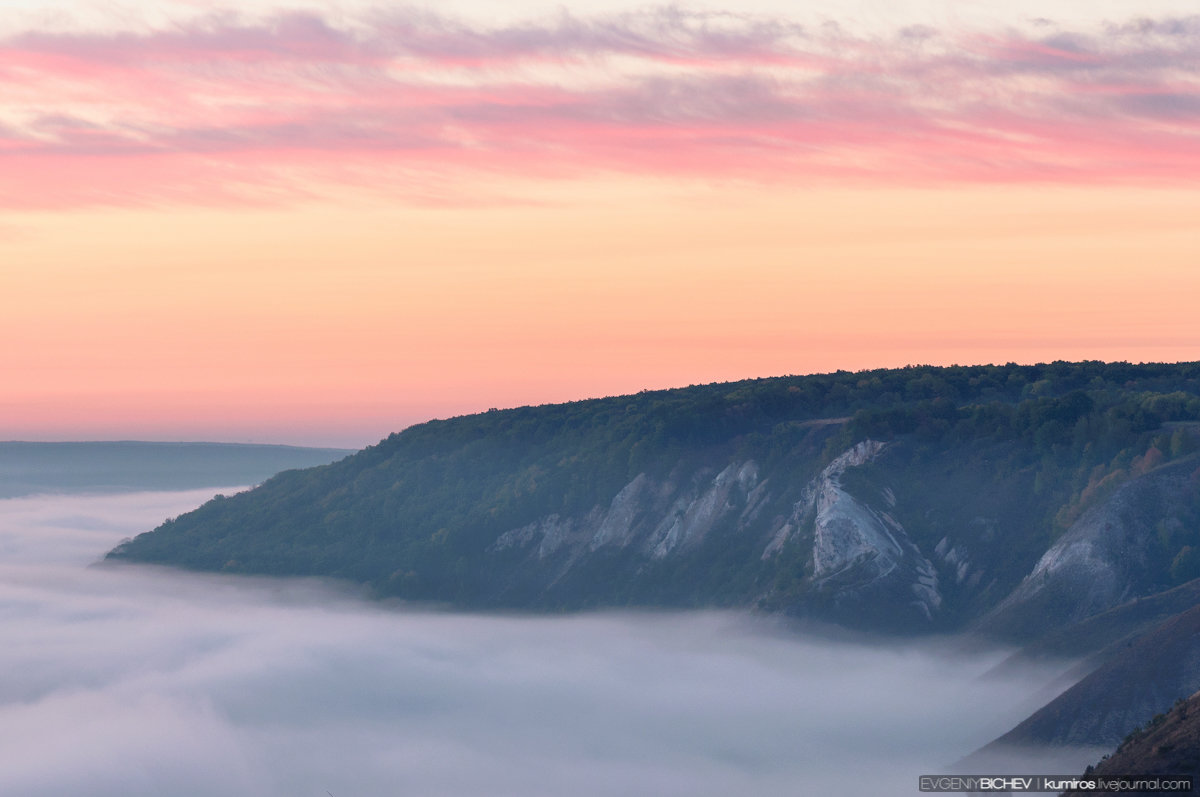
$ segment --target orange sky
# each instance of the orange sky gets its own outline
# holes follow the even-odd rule
[[[729,42],[686,20],[668,36],[670,53],[609,52],[616,46],[559,26],[540,51],[471,51],[439,38],[437,55],[384,52],[385,26],[354,41],[311,16],[270,27],[208,23],[117,47],[110,38],[23,33],[0,41],[0,71],[24,80],[0,90],[0,374],[0,439],[207,439],[362,445],[419,420],[478,410],[747,377],[924,363],[1035,362],[1055,359],[1200,360],[1200,214],[1197,71],[1192,45],[1158,33],[1127,42],[957,32],[919,47],[869,38],[814,42],[792,33]],[[888,100],[867,69],[882,53],[887,81],[910,95]],[[972,100],[919,87],[932,69]],[[1143,67],[1152,52],[1175,54],[1170,67]],[[1090,64],[1064,78],[1063,59]],[[876,58],[850,58],[855,47],[877,49]],[[403,65],[422,80],[396,78]],[[1081,85],[1100,98],[1076,99]]]

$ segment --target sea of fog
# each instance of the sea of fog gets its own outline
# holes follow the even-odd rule
[[[828,641],[735,613],[606,613],[543,617],[445,613],[380,606],[314,582],[195,575],[148,567],[91,567],[113,544],[211,498],[213,491],[22,497],[0,502],[0,795],[132,797],[366,797],[596,795],[888,795],[916,793],[918,774],[937,772],[1005,730],[1038,705],[1051,671],[1030,672],[1010,680],[980,679],[998,656],[953,654],[946,644],[873,644]]]

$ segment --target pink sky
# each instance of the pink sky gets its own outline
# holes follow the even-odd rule
[[[0,35],[0,291],[4,296],[0,439],[188,438],[361,445],[427,417],[718,380],[884,366],[1067,359],[1200,360],[1200,225],[1200,17],[1158,16],[1069,25],[1048,20],[1009,25],[857,29],[849,24],[665,7],[634,12],[533,14],[515,23],[413,10],[335,13],[314,7],[248,16],[229,12],[182,15],[169,24],[35,25]]]

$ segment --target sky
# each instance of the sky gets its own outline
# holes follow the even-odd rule
[[[434,5],[345,2],[15,2],[0,23],[0,439],[181,439],[361,446],[430,417],[750,377],[931,364],[1080,360],[1179,361],[1200,359],[1200,29],[1193,2],[888,2],[496,3],[466,0]]]
[[[415,611],[364,602],[316,582],[191,574],[145,567],[87,568],[113,545],[211,497],[213,490],[106,495],[34,495],[0,501],[0,667],[0,793],[37,797],[84,794],[94,797],[296,797],[414,795],[525,797],[628,795],[703,796],[809,793],[845,796],[917,794],[918,775],[944,773],[951,763],[1009,728],[1048,698],[1038,690],[1055,680],[1062,664],[981,679],[1002,654],[965,654],[936,639],[905,643],[830,641],[733,613],[602,613],[536,617]],[[1020,771],[1079,772],[1104,751],[1064,749],[1057,760],[1026,763]]]

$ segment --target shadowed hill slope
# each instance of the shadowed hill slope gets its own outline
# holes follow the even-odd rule
[[[1130,730],[1169,708],[1181,695],[1189,695],[1200,688],[1200,605],[1171,618],[1148,633],[1124,643],[1125,647],[1093,672],[984,749],[1006,746],[1077,746],[1112,745],[1126,736]]]
[[[1189,776],[1194,780],[1191,792],[1175,792],[1196,794],[1200,793],[1200,694],[1194,694],[1185,699],[1181,698],[1169,712],[1155,716],[1143,727],[1131,733],[1115,752],[1086,771],[1082,777],[1111,779],[1121,777],[1144,776],[1150,779],[1169,779],[1175,776]],[[1130,791],[1090,791],[1085,794],[1128,794]],[[1068,791],[1062,797],[1080,797],[1086,792]]]

